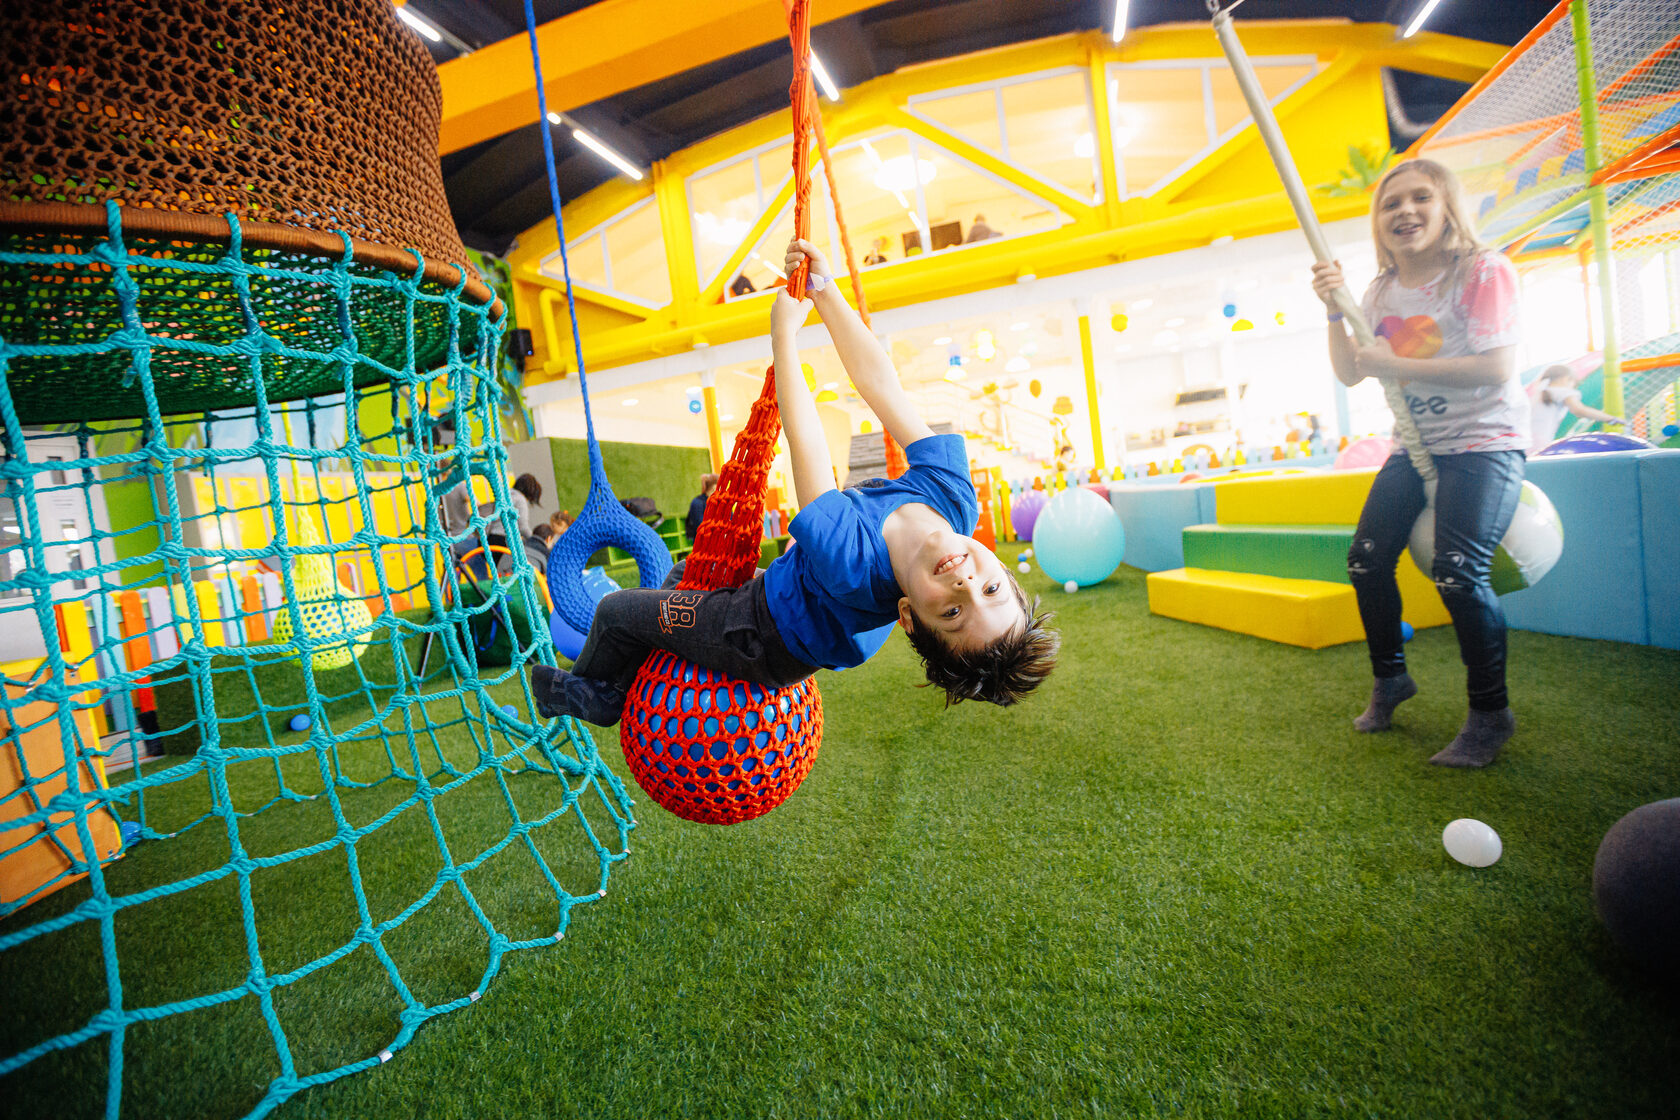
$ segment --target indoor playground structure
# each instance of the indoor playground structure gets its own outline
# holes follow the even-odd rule
[[[511,952],[559,942],[577,905],[600,898],[633,824],[625,791],[577,724],[537,718],[523,668],[549,654],[543,582],[516,550],[507,576],[481,580],[456,560],[439,519],[443,484],[481,474],[502,513],[472,520],[478,540],[511,535],[498,370],[505,307],[473,272],[448,218],[437,173],[438,87],[432,67],[386,2],[299,6],[235,24],[215,5],[180,10],[165,33],[137,36],[144,5],[37,6],[8,19],[7,112],[0,130],[9,198],[0,205],[0,404],[5,446],[5,626],[55,636],[37,667],[5,683],[0,807],[0,945],[9,985],[28,970],[76,969],[77,998],[27,1018],[11,998],[0,1069],[101,1086],[113,1117],[138,1071],[124,1060],[135,1034],[183,1041],[231,1028],[251,1060],[249,1114],[266,1115],[302,1089],[386,1062],[429,1019],[478,1001]],[[148,963],[147,944],[180,939],[171,918],[187,898],[211,898],[240,953],[202,959],[182,940],[185,972]],[[335,989],[360,983],[382,990],[382,1040],[344,1048]],[[305,882],[331,882],[342,904],[301,931],[288,925],[289,897]],[[519,898],[480,893],[490,863],[522,864]],[[444,986],[412,979],[443,942],[461,966]],[[101,44],[100,64],[73,76],[62,65]]]
[[[0,21],[0,1017],[0,1115],[24,1117],[1123,1117],[1670,1117],[1680,1081],[1672,1055],[1680,962],[1680,4],[1673,0],[1561,0],[1533,28],[1474,0],[1257,4],[976,4],[960,0],[355,0],[268,5],[23,0]],[[982,544],[1061,637],[1056,671],[1018,705],[947,704],[897,632],[869,663],[770,690],[657,651],[641,666],[616,729],[541,714],[530,671],[579,658],[601,597],[626,587],[738,588],[797,542],[767,321],[793,236],[821,247],[930,428],[966,439]],[[1495,560],[1518,733],[1486,771],[1426,766],[1464,718],[1462,654],[1432,574],[1432,508],[1396,569],[1414,696],[1380,736],[1350,730],[1371,672],[1347,557],[1377,469],[1402,447],[1427,481],[1435,469],[1397,386],[1334,383],[1311,261],[1369,277],[1373,175],[1407,155],[1442,161],[1463,180],[1480,237],[1512,259],[1522,284],[1525,385],[1561,363],[1617,426],[1567,415],[1527,463],[1519,513]],[[801,363],[842,488],[908,468],[815,318],[797,332]],[[1373,340],[1354,289],[1336,297],[1357,338]]]
[[[1581,356],[1584,402],[1629,420],[1629,433],[1658,443],[1677,420],[1680,335],[1667,330],[1659,296],[1669,251],[1680,244],[1680,166],[1671,147],[1680,139],[1680,53],[1673,38],[1670,7],[1659,0],[1584,0],[1560,3],[1413,146],[1412,152],[1450,166],[1463,182],[1482,240],[1503,249],[1532,282],[1576,276],[1592,325],[1591,354]],[[1586,429],[1588,423],[1569,416],[1556,435]]]

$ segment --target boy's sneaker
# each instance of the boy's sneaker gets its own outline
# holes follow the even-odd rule
[[[626,699],[626,691],[611,682],[576,676],[565,671],[544,665],[533,665],[532,670],[532,688],[539,712],[545,717],[570,716],[601,727],[610,727],[619,722]]]

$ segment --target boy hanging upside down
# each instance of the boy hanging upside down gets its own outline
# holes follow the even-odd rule
[[[616,724],[636,674],[652,649],[667,650],[695,664],[761,685],[779,687],[797,683],[820,667],[841,670],[862,664],[884,645],[895,623],[903,627],[926,669],[928,682],[945,690],[948,705],[971,699],[1007,706],[1018,702],[1053,670],[1060,638],[994,553],[971,537],[979,511],[961,435],[935,435],[914,409],[887,354],[841,295],[821,251],[799,239],[787,248],[787,272],[808,258],[813,302],[854,385],[890,435],[904,447],[910,468],[897,479],[874,479],[839,490],[814,400],[803,376],[794,338],[812,306],[779,289],[770,315],[776,389],[800,510],[788,528],[794,543],[745,586],[706,591],[674,589],[680,566],[661,589],[628,589],[603,598],[572,672],[533,665],[533,691],[545,716],[570,715],[604,727]]]

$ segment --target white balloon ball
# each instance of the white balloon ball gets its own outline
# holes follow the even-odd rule
[[[1522,482],[1518,503],[1511,524],[1496,550],[1489,581],[1496,594],[1502,595],[1532,586],[1547,574],[1560,558],[1564,542],[1563,527],[1555,508],[1543,492],[1531,482]],[[1435,528],[1435,510],[1432,502],[1414,523],[1409,542],[1409,551],[1416,566],[1427,577],[1433,579]]]
[[[1498,834],[1489,826],[1481,821],[1469,818],[1460,818],[1449,823],[1442,832],[1442,842],[1449,855],[1460,863],[1473,867],[1487,867],[1498,861],[1502,854],[1502,842]]]
[[[1022,560],[1017,566],[1019,572],[1024,573],[1030,572],[1030,564]]]
[[[1033,555],[1033,550],[1030,548],[1025,549],[1019,554],[1021,559],[1030,559]]]
[[[1068,580],[1064,585],[1064,590],[1070,594],[1079,591],[1079,584],[1073,580]]]

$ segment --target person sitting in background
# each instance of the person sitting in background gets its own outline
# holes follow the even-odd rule
[[[569,529],[574,520],[569,511],[560,510],[552,514],[547,524],[551,531],[551,540],[556,540]]]
[[[742,272],[730,283],[729,290],[731,294],[738,297],[753,293],[757,290],[755,284]]]
[[[524,547],[528,560],[539,573],[546,575],[548,558],[553,542],[559,537],[549,522],[544,522],[535,526],[530,534],[525,538]]]
[[[703,518],[708,497],[716,487],[718,480],[718,475],[714,473],[706,473],[701,476],[702,491],[691,502],[685,521],[685,530],[690,546],[695,542]]]
[[[1528,453],[1530,457],[1558,438],[1557,433],[1565,413],[1602,424],[1619,426],[1625,423],[1624,419],[1584,404],[1578,386],[1587,374],[1567,364],[1553,364],[1538,377],[1529,391],[1532,422],[1532,440]]]
[[[535,526],[533,520],[531,508],[541,504],[542,486],[533,474],[525,473],[516,479],[509,491],[510,504],[515,516],[517,529],[521,543],[529,539]],[[486,541],[493,548],[509,549],[508,541],[500,517],[495,515],[493,506],[486,515],[490,519],[486,531]],[[509,566],[505,558],[497,566],[504,569]]]
[[[886,251],[890,246],[890,239],[884,236],[875,239],[870,252],[862,259],[865,266],[886,263],[887,259],[885,255]]]
[[[1002,236],[1000,232],[995,230],[987,224],[983,214],[976,213],[964,243],[972,243]]]

